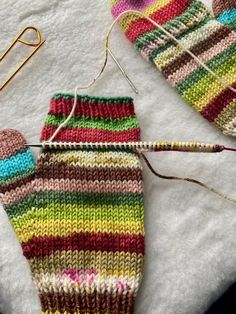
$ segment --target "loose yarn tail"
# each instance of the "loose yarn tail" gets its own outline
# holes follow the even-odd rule
[[[200,181],[194,179],[181,177],[173,176],[169,176],[163,175],[157,172],[152,166],[150,162],[142,151],[139,151],[138,153],[139,155],[144,161],[152,173],[156,176],[162,179],[168,180],[172,180],[185,181],[195,184],[217,195],[222,198],[227,200],[235,204],[236,204],[236,199],[232,198],[217,190],[205,184]],[[234,151],[235,151],[235,149],[231,149]]]

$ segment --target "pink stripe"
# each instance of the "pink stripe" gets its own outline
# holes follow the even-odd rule
[[[2,195],[1,200],[3,204],[4,205],[8,205],[19,201],[28,196],[32,191],[33,185],[33,180],[25,185],[20,187],[15,190],[12,190]]]
[[[143,9],[147,7],[156,1],[157,0],[147,0],[145,1],[136,1],[138,2],[133,1],[132,3],[128,3],[128,1],[119,1],[112,9],[112,14],[115,18],[124,11],[132,9],[133,10],[139,10]]]
[[[205,63],[209,61],[213,58],[219,54],[223,52],[236,41],[235,33],[231,32],[230,35],[220,42],[215,46],[198,56],[199,59]],[[196,70],[202,66],[195,61],[196,60],[192,60],[186,64],[173,74],[168,77],[168,82],[173,86],[175,86],[183,80],[190,75]]]
[[[60,179],[37,179],[31,182],[15,191],[11,191],[4,194],[1,198],[3,205],[9,205],[19,201],[26,197],[35,190],[35,192],[48,191],[54,191],[77,192],[93,192],[110,193],[114,192],[121,193],[143,193],[143,186],[142,182],[134,181],[99,181],[101,182],[95,181],[78,180]]]
[[[134,181],[93,181],[79,180],[71,179],[73,180],[65,179],[36,179],[35,182],[35,186],[34,191],[38,192],[45,191],[54,191],[77,192],[93,192],[110,193],[114,192],[135,193],[142,193],[143,191],[142,182]]]

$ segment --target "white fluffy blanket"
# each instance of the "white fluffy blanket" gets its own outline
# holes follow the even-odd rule
[[[144,164],[145,195],[146,258],[143,283],[137,301],[136,314],[192,314],[203,313],[209,304],[219,296],[236,278],[236,209],[234,205],[199,187],[186,183],[161,180],[152,175]],[[42,48],[0,95],[0,129],[15,128],[22,132],[29,142],[37,142],[48,110],[50,97],[56,92],[72,92],[76,84],[85,85],[95,76],[102,62],[104,40],[106,31],[112,21],[107,0],[78,0],[36,0],[2,0],[0,4],[0,32],[1,52],[24,26],[32,24],[41,30],[47,41]],[[95,95],[130,95],[135,98],[136,110],[142,129],[142,138],[146,140],[195,140],[236,146],[235,139],[224,136],[181,100],[175,91],[170,88],[154,67],[139,56],[117,27],[112,36],[112,47],[121,63],[127,70],[139,89],[139,95],[135,96],[111,60],[103,77],[88,93]],[[40,311],[38,299],[30,280],[30,272],[4,210],[0,207],[0,311],[4,314],[38,314]],[[149,156],[156,169],[165,174],[187,176],[198,179],[236,198],[234,187],[236,182],[235,154],[229,153],[210,155],[171,153],[160,153]],[[29,50],[19,47],[0,66],[0,76],[1,82],[24,57]],[[206,4],[210,5],[210,0],[205,0]]]

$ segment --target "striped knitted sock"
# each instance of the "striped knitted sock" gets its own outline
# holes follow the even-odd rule
[[[134,43],[135,48],[147,59],[152,61],[163,74],[169,83],[173,86],[186,102],[196,110],[211,123],[216,126],[226,134],[236,136],[236,93],[224,87],[220,82],[197,63],[188,53],[184,51],[172,41],[169,37],[147,20],[136,15],[128,14],[121,19],[120,26],[130,41]],[[110,0],[111,2],[113,16],[116,17],[124,11],[130,9],[139,10],[160,24],[180,41],[184,46],[188,48],[215,72],[236,88],[236,58],[235,54],[236,44],[236,32],[225,27],[215,19],[211,15],[207,7],[197,0],[139,0],[135,1],[127,0]]]
[[[23,252],[30,264],[33,280],[38,289],[42,305],[42,313],[47,314],[89,314],[129,314],[134,312],[134,301],[142,276],[144,249],[143,201],[142,172],[138,156],[134,152],[117,150],[103,150],[57,151],[46,150],[39,156],[36,173],[33,181],[23,180],[23,172],[31,173],[32,155],[22,147],[22,138],[13,146],[14,138],[8,140],[9,132],[2,132],[0,136],[0,144],[6,143],[0,158],[1,179],[0,184],[1,199],[22,246]],[[140,140],[140,128],[134,112],[132,98],[102,98],[79,96],[76,111],[68,126],[62,129],[55,140],[81,142],[79,141],[100,142],[136,141]],[[58,125],[68,116],[73,104],[73,96],[60,94],[53,97],[41,138],[43,140],[49,140]],[[19,154],[27,155],[20,162]],[[22,175],[20,184],[16,177]]]
[[[234,0],[213,0],[213,10],[219,22],[220,22],[231,28],[235,29],[236,27],[236,1]]]

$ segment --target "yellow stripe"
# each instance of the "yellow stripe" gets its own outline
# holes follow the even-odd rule
[[[143,222],[123,222],[105,221],[97,220],[99,221],[79,220],[57,220],[37,221],[31,220],[22,226],[20,225],[15,225],[14,227],[20,241],[25,243],[29,241],[34,236],[39,237],[50,236],[48,237],[55,236],[66,237],[76,233],[87,232],[91,233],[95,233],[99,232],[103,233],[122,234],[139,235],[144,233],[143,226]]]
[[[199,99],[199,100],[194,103],[194,108],[196,108],[196,110],[200,112],[208,105],[210,101],[219,95],[226,87],[225,87],[216,79],[215,79],[212,84],[207,85],[206,91]],[[229,83],[229,85],[233,84],[234,83],[236,78],[235,71],[236,70],[235,67],[233,67],[230,72],[229,71],[226,75],[222,76],[222,79]],[[210,74],[208,75],[209,79],[213,76]],[[198,88],[201,88],[201,84],[198,84]],[[205,76],[205,82],[207,82]]]
[[[158,0],[160,1],[155,1],[155,2],[143,10],[139,10],[143,13],[148,16],[152,15],[152,14],[161,9],[170,3],[173,0]],[[138,20],[142,17],[136,15],[132,15],[130,12],[130,15],[125,17],[121,20],[120,25],[123,31],[126,32],[131,24],[137,20]]]
[[[99,271],[101,275],[123,276],[127,276],[131,277],[141,273],[143,265],[143,255],[141,254],[120,252],[82,251],[75,251],[67,250],[69,251],[56,252],[48,256],[44,257],[34,257],[29,260],[33,274],[34,275],[44,273],[59,273],[66,269],[75,269],[75,267],[78,269],[93,269]],[[60,263],[55,263],[55,261],[60,261]]]

